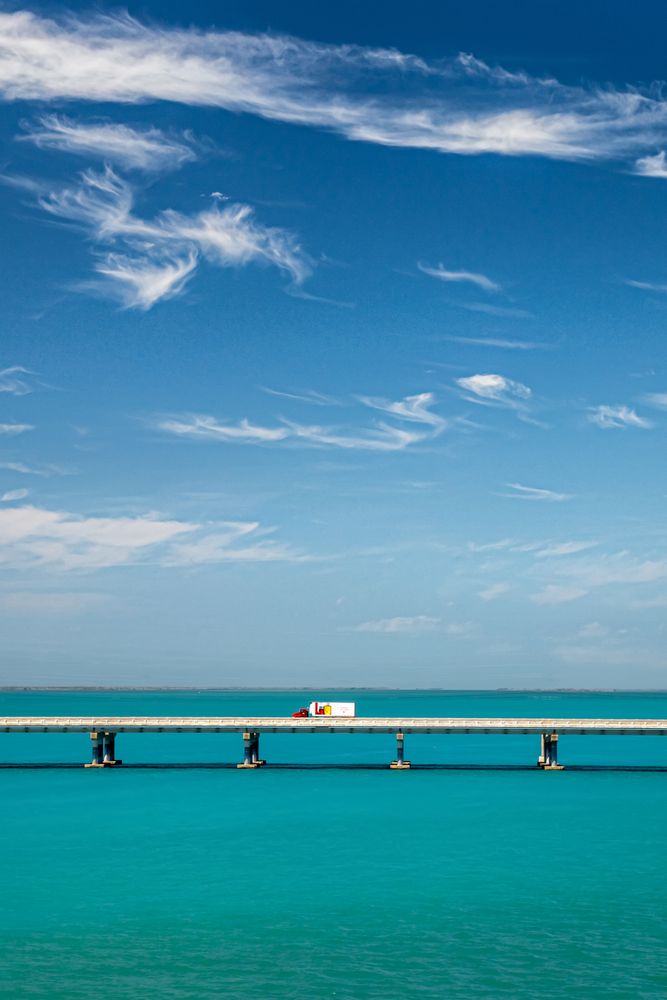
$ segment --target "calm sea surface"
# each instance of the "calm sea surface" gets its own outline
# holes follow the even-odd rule
[[[560,760],[586,768],[547,773],[517,767],[536,763],[539,737],[445,736],[406,737],[406,755],[414,764],[492,764],[474,769],[436,768],[398,772],[352,766],[386,764],[395,754],[391,736],[263,735],[261,752],[270,764],[308,763],[311,767],[240,771],[228,768],[0,769],[0,994],[4,998],[228,998],[232,1000],[366,1000],[370,998],[532,998],[664,998],[667,994],[667,739],[651,737],[560,737]],[[334,697],[356,701],[359,715],[414,716],[667,717],[667,695],[380,692],[355,692]],[[0,715],[288,715],[311,699],[302,693],[0,693]],[[239,735],[119,735],[116,750],[126,763],[233,763],[243,756]],[[0,734],[0,762],[87,762],[91,752],[87,735]]]

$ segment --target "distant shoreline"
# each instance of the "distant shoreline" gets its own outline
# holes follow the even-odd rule
[[[329,687],[325,685],[318,687],[242,687],[238,686],[220,687],[196,686],[97,686],[55,685],[44,686],[20,685],[0,686],[0,693],[35,692],[110,693],[298,693],[327,691],[362,692],[444,693],[458,694],[467,693],[473,694],[492,693],[521,694],[655,694],[667,694],[667,689],[619,688],[512,688],[508,687],[492,688],[410,688],[388,687]]]

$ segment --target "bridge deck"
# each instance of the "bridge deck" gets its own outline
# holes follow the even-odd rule
[[[667,735],[667,719],[576,719],[554,718],[362,718],[319,717],[294,719],[283,717],[108,717],[0,717],[0,732],[144,732],[279,733],[357,733],[456,734],[474,733],[487,734],[536,734],[547,733],[589,735]]]

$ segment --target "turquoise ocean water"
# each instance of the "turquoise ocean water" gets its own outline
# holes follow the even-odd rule
[[[77,768],[0,768],[0,996],[10,998],[222,998],[260,1000],[471,998],[664,998],[667,993],[667,738],[641,737],[561,737],[560,759],[572,769],[548,773],[535,771],[538,737],[406,737],[406,755],[416,765],[449,765],[395,773],[381,768],[395,752],[391,736],[263,736],[261,750],[269,764],[308,763],[307,770],[280,766],[249,772],[221,766],[140,768],[94,771]],[[446,716],[667,717],[667,695],[353,691],[360,715]],[[0,715],[288,715],[311,698],[301,692],[23,693],[0,693]],[[145,763],[231,764],[242,757],[240,736],[119,735],[117,753],[130,765]],[[86,762],[91,752],[87,735],[1,734],[0,762]]]

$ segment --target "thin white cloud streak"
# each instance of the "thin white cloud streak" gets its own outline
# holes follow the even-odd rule
[[[573,495],[554,491],[548,489],[531,487],[518,483],[506,483],[506,487],[514,492],[500,495],[508,498],[542,502],[564,502],[572,499]]]
[[[312,390],[305,390],[302,392],[289,392],[278,390],[265,386],[261,386],[261,391],[276,397],[288,399],[313,405],[326,407],[340,405],[340,401],[334,397]]]
[[[658,409],[667,410],[667,392],[662,393],[647,393],[642,396],[642,400],[645,404]]]
[[[18,501],[24,499],[29,495],[29,491],[27,489],[21,488],[20,489],[10,490],[3,493],[0,497],[0,502],[4,503]]]
[[[626,279],[623,283],[629,286],[643,290],[654,292],[661,294],[667,293],[667,284],[663,283],[655,283],[630,279]]]
[[[408,617],[397,617],[386,619],[381,619],[364,622],[354,627],[352,631],[360,633],[401,634],[409,634],[413,635],[433,631],[441,622],[440,618],[423,615]]]
[[[245,418],[236,424],[221,424],[215,417],[197,414],[179,419],[169,419],[157,421],[155,425],[157,429],[176,436],[223,441],[235,441],[253,443],[265,443],[285,440],[289,435],[289,430],[285,427],[268,428],[252,424]]]
[[[447,423],[444,418],[432,412],[430,408],[436,404],[434,393],[425,392],[410,396],[398,401],[392,401],[377,397],[359,396],[359,400],[366,406],[381,411],[401,420],[426,424],[438,430],[444,429]]]
[[[571,541],[562,543],[555,543],[547,545],[543,548],[538,549],[535,553],[535,558],[544,558],[546,559],[571,555],[596,547],[597,543],[592,541]]]
[[[0,423],[0,435],[11,436],[16,436],[34,429],[33,425],[16,423]]]
[[[643,560],[632,556],[626,552],[620,552],[612,555],[605,555],[594,558],[583,558],[558,561],[551,566],[553,574],[561,579],[557,582],[546,583],[541,591],[530,596],[531,601],[539,605],[555,605],[577,600],[599,587],[646,585],[667,579],[667,559]],[[653,606],[650,599],[646,607]],[[640,606],[636,601],[633,606]]]
[[[503,318],[518,318],[522,319],[527,318],[532,318],[532,314],[528,311],[523,309],[484,303],[461,303],[462,307],[469,311],[482,313]]]
[[[537,350],[547,350],[551,349],[551,345],[539,342],[520,341],[507,339],[497,338],[446,336],[442,336],[442,340],[454,343],[513,350],[524,350],[528,351]]]
[[[419,270],[425,274],[445,282],[452,283],[465,283],[472,284],[488,292],[498,292],[502,290],[501,285],[493,281],[483,274],[462,270],[455,271],[446,269],[442,264],[432,267],[425,265],[420,262],[418,265]]]
[[[481,553],[492,551],[501,551],[508,548],[514,544],[512,539],[502,539],[497,541],[488,543],[483,543],[469,542],[467,547],[470,552]]]
[[[366,49],[350,45],[329,46],[288,37],[146,26],[126,15],[68,15],[49,19],[25,10],[0,14],[0,92],[7,100],[80,101],[131,103],[165,100],[255,114],[269,119],[331,130],[353,140],[463,154],[534,155],[573,160],[646,157],[667,134],[667,104],[657,88],[616,90],[608,86],[566,86],[553,79],[539,79],[487,65],[467,54],[432,64],[394,50]]]
[[[24,135],[16,136],[19,141],[30,142],[41,149],[52,150],[88,157],[92,156],[125,168],[149,172],[159,172],[177,169],[198,157],[189,138],[188,142],[170,137],[156,127],[140,130],[123,124],[113,123],[84,123],[62,116],[52,114],[42,116],[37,123],[24,123]]]
[[[623,551],[610,555],[565,561],[554,566],[554,571],[561,576],[566,576],[583,587],[591,588],[624,583],[629,585],[651,583],[667,578],[667,559],[652,559],[642,560]]]
[[[539,605],[561,604],[576,600],[597,589],[612,586],[631,587],[645,587],[667,581],[667,558],[640,558],[627,551],[613,553],[591,554],[587,551],[596,547],[600,543],[591,540],[519,543],[513,539],[506,538],[489,544],[468,543],[468,550],[473,553],[502,553],[500,560],[486,563],[482,568],[487,572],[501,568],[506,573],[512,564],[508,559],[510,554],[526,555],[532,560],[528,566],[524,563],[516,569],[517,579],[527,580],[536,579],[541,589],[529,596],[532,602]],[[664,595],[652,595],[648,598],[627,603],[634,607],[657,607],[663,605]],[[477,593],[483,599],[495,599],[509,584],[502,582]]]
[[[587,590],[576,586],[568,586],[549,584],[541,591],[531,596],[531,600],[536,604],[545,606],[566,603],[579,599],[587,594]]]
[[[610,629],[596,621],[584,624],[580,627],[577,633],[577,638],[594,639],[603,639],[609,636],[610,632]]]
[[[38,204],[48,214],[63,221],[80,225],[99,247],[110,246],[112,250],[102,253],[94,267],[100,278],[99,287],[117,297],[124,307],[146,310],[160,300],[172,298],[182,292],[202,258],[214,266],[225,268],[246,266],[251,263],[270,264],[287,273],[297,285],[310,273],[310,264],[293,234],[286,230],[264,226],[255,220],[253,210],[244,204],[217,204],[192,216],[167,209],[151,219],[143,219],[134,213],[135,189],[108,166],[103,172],[84,170],[77,185],[40,193]]]
[[[470,552],[479,553],[494,551],[500,551],[523,554],[529,554],[536,558],[552,558],[572,555],[593,548],[599,544],[595,541],[571,541],[561,542],[545,541],[519,542],[510,538],[484,544],[469,542],[467,547]],[[523,487],[521,492],[510,495],[516,498],[547,499],[554,496],[570,499],[569,495],[563,494],[555,494],[551,491],[539,490],[533,488]]]
[[[292,423],[286,424],[295,439],[308,442],[314,445],[351,450],[385,452],[403,451],[412,445],[427,441],[431,435],[414,433],[380,422],[374,427],[351,433],[332,428],[313,425],[300,425]]]
[[[89,517],[74,513],[24,506],[0,510],[0,565],[15,569],[43,568],[63,571],[94,570],[131,565],[148,561],[164,566],[190,566],[218,562],[301,561],[307,557],[288,546],[265,539],[267,531],[255,522],[224,522],[204,524],[161,519],[155,515],[132,517]]]
[[[368,406],[386,413],[397,419],[428,425],[429,431],[412,431],[380,421],[368,427],[348,429],[339,427],[300,423],[282,418],[280,424],[270,427],[254,424],[246,419],[233,423],[223,423],[211,415],[192,414],[156,419],[151,423],[156,429],[179,437],[260,445],[305,443],[312,446],[362,451],[387,452],[403,451],[413,445],[431,440],[445,429],[446,422],[428,409],[435,401],[431,393],[422,393],[396,402],[361,396],[361,401]]]
[[[498,374],[476,374],[456,379],[455,383],[463,393],[463,398],[478,405],[507,407],[513,409],[524,409],[526,402],[532,397],[532,391],[528,386]]]
[[[652,422],[637,414],[635,410],[625,405],[600,405],[590,409],[587,420],[602,429],[623,429],[628,428],[649,429],[654,426]]]
[[[22,462],[0,462],[0,469],[26,475],[34,475],[43,477],[60,476],[71,474],[71,470],[55,465],[35,466],[30,466]]]
[[[666,154],[664,150],[654,155],[650,155],[637,159],[634,171],[637,175],[661,179],[667,179],[667,171]]]
[[[488,602],[493,601],[509,592],[511,590],[511,586],[507,583],[499,582],[479,592],[479,597],[483,600]]]
[[[193,541],[178,542],[172,546],[170,551],[163,561],[164,566],[188,566],[227,562],[297,562],[310,561],[311,557],[296,551],[288,545],[260,538],[267,533],[257,522],[237,523],[222,523],[203,537]],[[240,540],[251,536],[251,544],[237,544]]]
[[[21,366],[12,366],[0,371],[0,393],[6,393],[19,396],[25,395],[32,392],[32,388],[28,380],[23,376],[30,376],[34,373]]]

